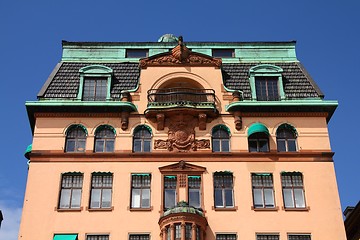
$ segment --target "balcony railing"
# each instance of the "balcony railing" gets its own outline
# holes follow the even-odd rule
[[[215,91],[212,89],[205,89],[183,88],[166,88],[162,89],[152,89],[148,90],[148,107],[155,106],[168,106],[181,105],[179,106],[190,105],[195,107],[198,106],[204,106],[215,107]]]

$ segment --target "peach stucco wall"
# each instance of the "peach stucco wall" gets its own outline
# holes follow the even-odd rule
[[[174,162],[162,162],[132,163],[130,159],[127,163],[100,163],[96,162],[78,163],[44,163],[36,162],[30,163],[28,182],[24,204],[23,219],[18,239],[52,239],[53,233],[79,233],[79,240],[85,240],[85,234],[96,233],[109,233],[112,239],[126,239],[129,233],[151,233],[151,239],[159,239],[160,232],[158,222],[161,203],[161,175],[158,168]],[[213,240],[216,233],[223,232],[236,232],[240,239],[255,239],[255,233],[280,233],[281,239],[285,239],[286,233],[311,233],[313,239],[345,239],[342,222],[340,205],[334,171],[333,162],[288,163],[283,162],[277,163],[247,162],[237,163],[224,161],[217,163],[203,162],[191,162],[207,168],[203,176],[203,192],[204,208],[208,222],[206,240]],[[306,203],[310,210],[306,211],[283,211],[283,206],[280,176],[281,171],[298,171],[303,172]],[[114,209],[108,212],[89,212],[87,208],[89,203],[91,172],[108,172],[114,173],[112,205]],[[58,201],[61,176],[63,172],[82,172],[84,176],[81,205],[83,210],[74,212],[56,212]],[[251,177],[252,172],[273,173],[276,206],[280,208],[276,211],[255,211],[251,209],[252,203]],[[237,211],[214,211],[212,174],[216,171],[232,170],[234,178],[234,195]],[[128,210],[130,199],[130,179],[131,173],[151,173],[151,201],[152,211],[146,212],[132,212]]]

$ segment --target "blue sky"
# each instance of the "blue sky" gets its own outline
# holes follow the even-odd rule
[[[52,70],[61,57],[61,40],[76,41],[155,41],[166,32],[184,36],[184,41],[297,41],[297,56],[318,84],[328,100],[339,100],[339,106],[329,124],[332,148],[335,153],[334,159],[340,196],[343,210],[347,205],[355,205],[360,199],[360,182],[359,178],[360,158],[357,154],[359,132],[358,119],[360,78],[358,74],[360,50],[359,46],[360,28],[360,1],[355,0],[349,1],[312,1],[308,0],[300,1],[208,1],[142,1],[84,1],[76,0],[49,1],[1,0],[0,5],[0,92],[2,137],[0,138],[2,154],[0,161],[0,207],[5,217],[0,232],[0,239],[16,240],[27,176],[27,161],[23,156],[24,151],[31,142],[31,132],[24,104],[28,100],[35,100],[38,92]]]

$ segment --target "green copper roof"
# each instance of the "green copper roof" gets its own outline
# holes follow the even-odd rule
[[[249,136],[255,133],[264,133],[268,135],[269,135],[269,132],[266,126],[261,123],[255,123],[251,125],[248,130],[248,136]]]
[[[171,34],[165,34],[161,36],[158,40],[158,42],[177,42],[178,40],[178,39],[175,35]]]
[[[57,234],[55,235],[53,240],[77,240],[78,238],[77,239],[77,234]]]

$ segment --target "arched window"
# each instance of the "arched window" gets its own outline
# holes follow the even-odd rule
[[[66,133],[66,137],[65,152],[85,152],[85,148],[86,142],[87,133],[86,128],[81,125],[73,125],[68,128],[68,129]]]
[[[114,152],[115,132],[114,128],[108,125],[102,125],[97,128],[95,132],[95,143],[94,152]]]
[[[276,132],[277,144],[277,148],[278,152],[293,152],[297,151],[297,146],[296,141],[297,135],[296,131],[294,127],[288,124],[281,124],[283,125],[279,126]]]
[[[150,152],[151,148],[151,141],[152,135],[151,137],[151,132],[150,128],[145,125],[140,125],[135,128],[133,136],[133,152]]]
[[[212,131],[212,151],[215,152],[229,152],[230,150],[230,143],[229,139],[230,137],[229,130],[226,126],[222,125],[218,125],[214,127]]]
[[[248,140],[249,152],[268,152],[269,150],[269,132],[266,126],[260,123],[254,123],[249,127],[248,132]]]

